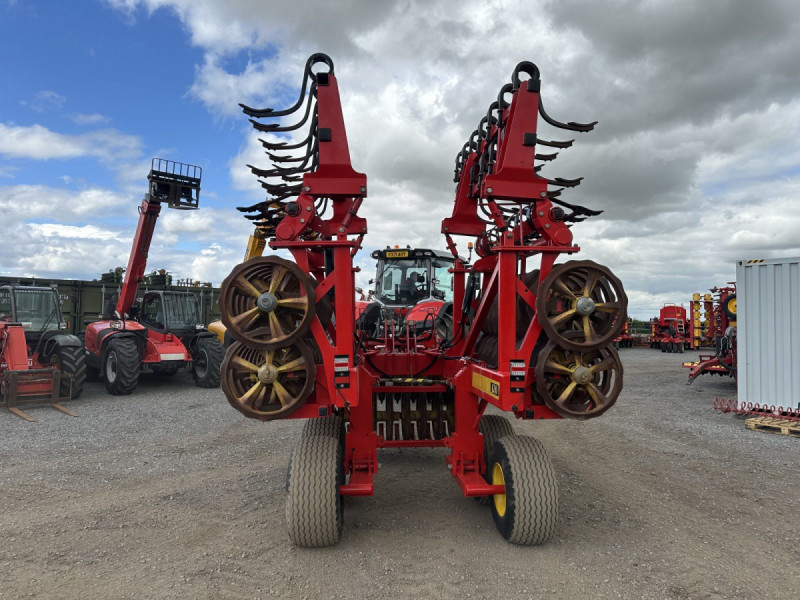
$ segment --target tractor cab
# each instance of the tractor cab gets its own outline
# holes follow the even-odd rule
[[[40,287],[7,285],[0,287],[0,397],[7,408],[25,420],[32,421],[36,420],[20,409],[18,404],[49,399],[52,406],[65,413],[74,416],[78,415],[58,404],[61,399],[77,398],[81,395],[86,375],[84,352],[79,338],[63,331],[68,327],[62,318],[57,290],[51,287]]]
[[[190,334],[194,334],[199,330],[204,329],[202,322],[198,300],[195,295],[190,292],[162,291],[150,291],[144,295],[139,313],[139,321],[148,328],[163,333],[171,333],[179,337]]]
[[[452,301],[453,293],[453,275],[449,270],[455,265],[453,256],[445,252],[426,249],[388,249],[372,252],[372,257],[378,259],[374,296],[375,300],[384,305],[395,307],[411,307],[421,302],[430,301],[443,303]]]
[[[454,257],[449,253],[435,250],[409,247],[402,249],[396,247],[375,251],[370,255],[377,260],[376,278],[369,282],[375,286],[370,292],[371,301],[356,301],[357,327],[371,336],[379,336],[387,321],[400,330],[410,327],[419,335],[436,328],[441,337],[447,337],[452,327],[453,273],[449,271],[454,265]]]
[[[56,290],[50,287],[8,286],[1,286],[0,291],[0,321],[21,324],[25,332],[25,337],[29,344],[36,344],[47,332],[65,330],[67,325],[62,320],[59,301]]]

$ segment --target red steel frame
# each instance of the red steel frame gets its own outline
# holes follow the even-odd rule
[[[470,183],[470,170],[480,153],[472,152],[465,161],[457,191],[453,215],[443,221],[442,232],[455,258],[453,324],[460,324],[468,276],[483,275],[481,300],[468,307],[475,311],[469,334],[461,334],[445,353],[416,344],[412,339],[391,331],[381,340],[364,340],[361,349],[354,353],[355,309],[353,260],[367,231],[366,220],[356,214],[367,193],[366,176],[352,169],[336,79],[332,72],[317,82],[318,128],[331,131],[319,144],[319,168],[304,175],[297,214],[284,216],[269,247],[290,251],[299,267],[315,278],[317,303],[332,295],[336,325],[326,327],[316,314],[310,329],[323,357],[322,366],[317,368],[315,392],[289,418],[311,418],[330,414],[334,406],[347,414],[348,426],[345,441],[345,470],[350,480],[339,489],[343,495],[372,495],[378,448],[440,446],[451,449],[446,462],[465,496],[479,496],[505,492],[503,486],[492,486],[484,480],[483,437],[477,426],[489,403],[520,418],[549,419],[562,417],[542,404],[535,404],[531,391],[535,376],[529,361],[542,328],[534,317],[519,345],[516,339],[516,304],[518,297],[534,308],[536,294],[523,283],[529,258],[539,258],[540,281],[549,274],[559,254],[580,251],[572,242],[572,234],[547,197],[547,182],[534,173],[535,147],[525,143],[526,136],[536,132],[539,98],[538,89],[528,89],[529,81],[522,82],[498,123],[491,126],[487,139],[497,135],[498,147],[495,169],[478,183]],[[454,395],[455,429],[443,440],[384,440],[373,428],[373,393],[388,390],[419,393],[451,389]],[[486,198],[494,222],[504,233],[492,248],[477,243],[480,258],[470,267],[459,257],[452,235],[482,236],[488,227],[478,216],[478,198]],[[496,369],[471,358],[485,316],[496,296],[499,307],[499,363]],[[498,201],[510,201],[521,207],[535,207],[531,220],[540,237],[531,244],[522,243],[533,231],[528,221],[510,225],[498,207]],[[442,383],[391,387],[382,384],[380,372],[401,378],[421,372]],[[315,214],[314,202],[322,197],[333,200],[333,215],[325,220]],[[320,233],[318,239],[301,239],[301,234]],[[326,266],[324,252],[333,258]]]

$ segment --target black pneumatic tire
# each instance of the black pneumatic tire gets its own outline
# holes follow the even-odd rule
[[[103,354],[102,369],[107,391],[113,395],[128,395],[135,389],[141,369],[141,363],[137,344],[133,338],[113,338],[107,342],[107,347]]]
[[[305,420],[301,434],[300,439],[317,436],[322,436],[334,438],[338,440],[344,454],[344,421],[340,416],[334,415],[325,417],[312,418]],[[285,489],[288,493],[289,487],[289,483],[291,476],[292,464],[294,453],[294,449],[291,450],[287,469]],[[342,470],[340,484],[344,484],[344,470]]]
[[[197,343],[197,348],[193,355],[193,359],[194,363],[192,371],[195,383],[198,387],[207,388],[219,387],[220,383],[220,367],[225,355],[225,349],[217,337],[209,337],[200,338]]]
[[[508,436],[496,442],[489,465],[490,478],[497,464],[500,468],[503,476],[506,491],[504,513],[499,512],[497,499],[493,496],[492,513],[495,524],[503,537],[511,543],[523,545],[536,545],[544,543],[552,538],[556,530],[558,515],[558,488],[554,469],[547,454],[539,441],[531,437],[517,436]]]
[[[82,393],[86,379],[86,372],[85,353],[83,347],[75,347],[57,346],[55,349],[51,358],[51,364],[56,364],[62,373],[67,374],[72,376],[71,383],[69,378],[65,377],[61,382],[59,389],[59,396],[77,399]]]
[[[303,547],[321,547],[334,545],[340,541],[343,525],[343,511],[342,498],[339,492],[339,484],[343,467],[343,455],[338,439],[327,436],[311,436],[299,440],[292,453],[292,465],[289,474],[289,486],[286,505],[286,517],[288,533],[294,544]]]
[[[506,417],[499,415],[484,415],[479,423],[479,431],[484,437],[483,441],[484,459],[488,469],[484,475],[484,479],[489,483],[491,478],[489,464],[490,458],[495,442],[507,436],[514,435],[514,431],[510,422]],[[476,501],[483,506],[488,506],[492,500],[492,496],[477,496]]]

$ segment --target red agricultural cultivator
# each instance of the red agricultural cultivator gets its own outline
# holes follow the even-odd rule
[[[700,305],[699,294],[695,294],[692,303],[692,322],[691,331],[693,338],[703,345],[711,345],[714,349],[714,355],[700,355],[698,361],[682,363],[684,367],[691,369],[687,383],[691,383],[700,375],[708,373],[737,378],[737,341],[736,314],[737,308],[735,283],[731,282],[728,286],[721,288],[713,288],[709,290],[715,295],[706,294],[704,302],[706,318],[705,323],[700,321]]]
[[[659,316],[652,320],[651,325],[650,347],[659,349],[663,352],[674,352],[683,353],[684,349],[691,347],[691,340],[688,330],[689,324],[686,309],[681,306],[671,304],[667,304],[660,309]]]
[[[456,158],[456,197],[452,215],[441,222],[448,254],[422,249],[389,249],[378,252],[379,268],[374,299],[356,315],[353,259],[361,247],[368,223],[357,213],[367,193],[367,176],[352,169],[333,61],[318,53],[306,63],[300,99],[287,110],[243,108],[257,130],[275,134],[308,127],[308,135],[298,141],[261,140],[274,164],[272,169],[251,168],[271,198],[243,210],[264,229],[271,249],[289,251],[294,262],[275,256],[256,257],[235,267],[222,285],[220,303],[223,324],[233,339],[222,366],[222,387],[230,403],[248,417],[265,421],[284,418],[308,418],[291,456],[287,478],[287,525],[292,541],[301,546],[327,546],[341,539],[343,496],[373,495],[379,448],[448,447],[446,464],[463,494],[490,504],[496,526],[507,541],[520,544],[540,544],[555,534],[558,500],[555,471],[542,445],[534,438],[515,435],[506,417],[484,413],[489,405],[522,419],[595,418],[609,409],[621,394],[623,369],[613,343],[627,319],[627,298],[620,282],[607,268],[587,260],[554,264],[559,255],[578,252],[569,226],[598,212],[562,201],[562,190],[581,181],[540,176],[541,165],[557,155],[537,152],[537,148],[568,148],[573,141],[549,141],[536,134],[538,117],[557,128],[588,133],[595,124],[561,123],[548,116],[541,101],[539,71],[531,62],[520,63]],[[454,236],[467,236],[478,255],[472,265],[460,256]],[[302,116],[292,125],[259,121],[297,112]],[[451,289],[452,302],[432,289]]]

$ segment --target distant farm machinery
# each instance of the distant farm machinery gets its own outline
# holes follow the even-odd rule
[[[695,293],[692,302],[692,316],[690,330],[690,336],[698,346],[710,346],[714,348],[714,355],[700,355],[697,361],[684,363],[683,366],[690,369],[688,384],[700,375],[706,373],[737,378],[737,351],[736,318],[737,308],[735,283],[730,281],[727,287],[710,289],[711,294],[705,294],[702,305],[705,310],[705,320],[701,322],[700,315],[701,300],[699,294]]]
[[[651,321],[650,347],[659,349],[663,352],[674,352],[683,353],[684,349],[690,347],[690,337],[688,333],[688,323],[686,309],[681,306],[671,304],[667,304],[660,309],[659,316]]]
[[[558,496],[554,469],[542,445],[533,438],[514,435],[510,422],[502,416],[483,414],[490,404],[521,419],[594,418],[611,408],[622,390],[623,368],[613,343],[627,320],[627,299],[621,283],[608,268],[586,260],[554,264],[559,255],[577,253],[570,226],[598,212],[562,201],[562,189],[579,185],[580,179],[546,179],[538,173],[556,154],[537,153],[537,148],[569,148],[573,141],[549,141],[536,134],[538,117],[557,128],[588,133],[595,124],[562,123],[548,116],[541,102],[539,70],[529,61],[519,64],[457,156],[455,167],[456,196],[452,215],[441,222],[447,253],[417,248],[389,248],[376,254],[379,266],[373,298],[356,309],[353,261],[367,232],[367,221],[357,213],[367,193],[367,177],[352,169],[333,60],[318,53],[307,61],[299,100],[287,110],[243,108],[257,130],[272,134],[295,131],[306,123],[309,133],[296,142],[261,139],[274,168],[250,167],[270,196],[267,201],[245,208],[272,249],[289,251],[294,262],[275,256],[256,256],[235,267],[222,285],[220,303],[222,322],[233,339],[222,366],[222,387],[231,405],[248,417],[265,421],[286,418],[308,418],[292,454],[287,477],[287,524],[291,539],[300,546],[334,545],[341,536],[343,496],[373,495],[379,448],[447,447],[446,464],[464,495],[486,500],[502,537],[516,544],[540,544],[551,538],[557,525]],[[453,235],[473,240],[477,259],[470,265],[459,253]],[[260,119],[286,116],[299,111],[301,116],[296,124],[262,123]]]

